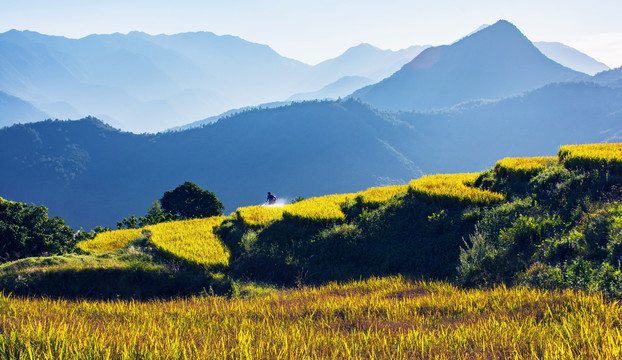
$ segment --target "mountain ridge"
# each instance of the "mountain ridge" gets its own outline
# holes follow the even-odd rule
[[[504,20],[500,21],[452,44],[428,48],[390,77],[376,84],[371,85],[357,91],[351,95],[381,109],[394,110],[427,110],[450,107],[464,101],[479,99],[494,99],[516,94],[539,87],[551,82],[585,79],[586,75],[564,67],[543,55],[514,25]]]

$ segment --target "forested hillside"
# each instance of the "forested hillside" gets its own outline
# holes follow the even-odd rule
[[[116,130],[92,118],[79,121],[51,121],[0,129],[0,171],[6,175],[0,178],[0,194],[7,199],[49,206],[50,214],[62,216],[73,227],[113,226],[119,220],[132,214],[139,216],[165,191],[189,180],[213,192],[223,201],[227,213],[240,206],[258,204],[264,201],[266,192],[271,191],[281,198],[309,197],[327,194],[359,191],[371,186],[405,183],[424,174],[481,171],[500,157],[554,155],[560,144],[611,141],[619,140],[622,129],[622,92],[618,89],[587,83],[568,83],[551,85],[523,95],[492,102],[474,102],[439,113],[402,112],[398,113],[379,112],[357,101],[309,102],[270,109],[256,109],[229,116],[211,125],[179,132],[137,135]]]

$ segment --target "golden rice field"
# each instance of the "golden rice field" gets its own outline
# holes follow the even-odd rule
[[[561,162],[568,167],[577,168],[575,167],[590,169],[604,169],[611,172],[622,173],[622,143],[612,143],[610,144],[596,144],[574,145],[569,145],[561,146],[558,155]]]
[[[400,192],[404,192],[408,189],[408,185],[394,185],[396,186],[375,187],[353,194],[345,194],[331,195],[306,199],[297,203],[280,206],[265,206],[261,205],[238,208],[236,212],[237,217],[247,226],[265,226],[272,221],[282,218],[284,213],[286,218],[302,221],[315,222],[321,222],[342,221],[345,217],[340,207],[346,202],[360,195],[364,203],[377,204],[385,202]]]
[[[498,161],[495,165],[494,170],[497,176],[520,179],[528,179],[544,169],[551,164],[554,164],[558,162],[558,157],[514,157],[512,158],[508,157]]]
[[[117,250],[126,246],[133,240],[137,238],[141,235],[143,229],[119,229],[121,230],[103,232],[96,235],[93,239],[82,241],[77,244],[78,248],[86,252],[93,253],[113,251]]]
[[[257,206],[241,207],[236,210],[236,215],[245,225],[250,226],[266,226],[270,222],[277,219],[281,218],[283,213],[283,206],[267,206],[259,205]]]
[[[567,291],[556,292],[502,287],[485,290],[462,290],[441,282],[412,282],[399,276],[347,283],[278,291],[264,296],[251,298],[196,297],[167,301],[75,301],[48,299],[24,299],[0,294],[0,358],[5,359],[619,359],[622,355],[622,309],[618,302],[607,302],[601,296]]]
[[[196,219],[162,223],[145,227],[146,230],[150,231],[149,242],[162,252],[169,254],[176,258],[182,259],[188,263],[203,267],[217,266],[219,265],[228,266],[230,253],[214,233],[214,228],[218,226],[224,221],[225,217],[221,216],[216,216],[202,219]]]
[[[409,183],[409,191],[424,200],[437,202],[447,205],[485,205],[497,202],[503,200],[503,195],[501,194],[465,185],[475,181],[480,173],[464,173],[462,174],[432,175],[428,176],[424,176]]]
[[[160,251],[187,263],[203,267],[228,265],[230,252],[221,242],[214,233],[214,228],[218,226],[224,221],[225,217],[218,216],[214,217],[161,223],[144,227],[139,229],[124,229],[100,233],[93,239],[80,242],[76,245],[82,250],[93,253],[115,251],[127,246],[132,240],[142,235],[146,236],[150,244]]]
[[[387,201],[396,195],[400,193],[408,191],[408,185],[392,185],[394,186],[377,187],[373,187],[361,192],[354,194],[362,196],[364,203],[375,204],[383,203]]]
[[[289,204],[284,207],[283,216],[286,219],[304,223],[320,223],[341,221],[345,220],[345,216],[341,209],[341,205],[355,197],[355,194],[336,194],[306,199],[297,203]]]

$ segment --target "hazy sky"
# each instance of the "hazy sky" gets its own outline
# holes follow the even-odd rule
[[[514,23],[531,41],[559,41],[582,51],[612,67],[622,66],[622,0],[463,0],[331,0],[166,0],[56,0],[0,0],[0,33],[12,29],[37,31],[46,34],[78,38],[93,33],[127,32],[137,30],[152,34],[202,31],[235,35],[250,41],[269,45],[280,54],[313,64],[339,55],[349,47],[365,42],[384,49],[399,49],[414,45],[438,45],[451,43],[484,24],[491,24],[502,18]]]

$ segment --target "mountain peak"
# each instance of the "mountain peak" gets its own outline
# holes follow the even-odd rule
[[[466,37],[461,40],[462,41],[469,39],[484,38],[488,41],[493,40],[498,40],[506,42],[515,39],[520,39],[524,42],[530,42],[518,28],[513,24],[506,20],[500,20],[492,25],[485,27],[478,31]]]
[[[501,20],[450,45],[428,48],[390,77],[377,84],[359,90],[352,95],[380,108],[394,110],[426,110],[450,107],[461,102],[477,99],[496,99],[534,89],[551,82],[574,80],[582,75],[557,63],[543,55],[534,45],[516,26],[505,20]]]

